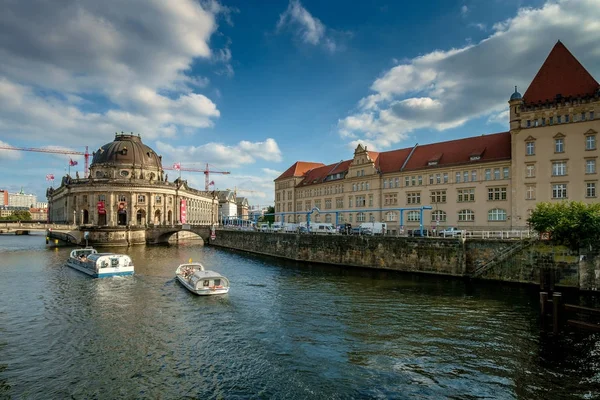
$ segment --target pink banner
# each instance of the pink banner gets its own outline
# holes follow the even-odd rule
[[[186,200],[184,199],[181,200],[180,209],[180,216],[181,224],[186,224],[187,218]]]

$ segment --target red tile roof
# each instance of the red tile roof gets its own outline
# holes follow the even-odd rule
[[[309,170],[306,174],[304,179],[300,182],[298,186],[304,186],[323,183],[326,177],[334,173],[339,173],[347,171],[350,164],[352,160],[346,160],[348,161],[343,161],[333,164],[327,165]]]
[[[277,178],[276,177],[275,181],[287,178],[296,177],[300,177],[304,175],[307,171],[314,168],[319,167],[324,165],[323,163],[307,162],[299,161],[295,163],[282,174]]]
[[[407,148],[383,152],[381,152],[378,158],[378,162],[376,165],[380,172],[384,173],[399,172],[405,161],[412,149],[412,148]]]
[[[564,45],[562,42],[558,41],[551,51],[526,91],[523,97],[525,103],[532,103],[545,102],[546,100],[553,101],[558,93],[563,97],[592,95],[600,88],[599,84]]]
[[[403,170],[405,171],[456,165],[505,160],[511,159],[511,139],[510,132],[499,133],[479,136],[449,141],[417,146],[414,152]],[[473,162],[470,158],[474,153],[481,154],[480,159]],[[433,158],[438,159],[438,163],[432,167],[428,165]]]

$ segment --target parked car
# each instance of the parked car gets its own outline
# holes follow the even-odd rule
[[[455,227],[448,227],[438,232],[439,236],[446,237],[454,237],[461,236],[465,234],[465,231],[459,229]]]
[[[344,235],[348,235],[352,233],[352,225],[349,223],[345,223],[344,224],[340,224],[337,228],[338,232]]]
[[[307,234],[308,232],[307,228],[304,226],[298,226],[297,231],[297,233],[302,234]]]
[[[419,229],[412,229],[414,230],[409,230],[407,231],[407,235],[410,237],[427,237],[434,236],[432,231],[425,229],[422,230],[422,231]]]

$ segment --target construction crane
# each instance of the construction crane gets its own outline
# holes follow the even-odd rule
[[[264,193],[260,191],[259,191],[244,189],[239,189],[236,187],[234,187],[234,193],[236,196],[237,198],[237,194],[238,192],[243,193]]]
[[[85,146],[85,152],[74,151],[68,150],[59,149],[41,148],[29,148],[15,147],[3,145],[0,145],[0,150],[11,150],[24,151],[37,152],[58,154],[79,155],[84,155],[84,177],[88,177],[89,163],[89,159],[90,155],[88,151],[88,146]]]
[[[209,176],[212,172],[212,174],[221,174],[226,175],[231,173],[227,171],[217,171],[209,169],[209,164],[207,163],[205,169],[185,168],[181,167],[179,163],[175,163],[172,167],[163,167],[164,170],[189,171],[187,172],[200,172],[204,173],[205,177],[205,190],[208,191],[210,185]]]

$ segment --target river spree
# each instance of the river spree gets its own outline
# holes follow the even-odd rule
[[[139,398],[258,399],[589,399],[600,397],[600,336],[568,336],[555,342],[539,333],[537,290],[517,286],[483,283],[473,285],[454,279],[292,263],[200,246],[195,242],[166,247],[141,247],[111,249],[131,255],[136,268],[134,277],[93,279],[64,265],[71,248],[46,249],[43,236],[0,236],[0,398],[91,399]],[[199,297],[188,292],[174,278],[175,267],[191,258],[231,279],[231,292],[225,296]]]

